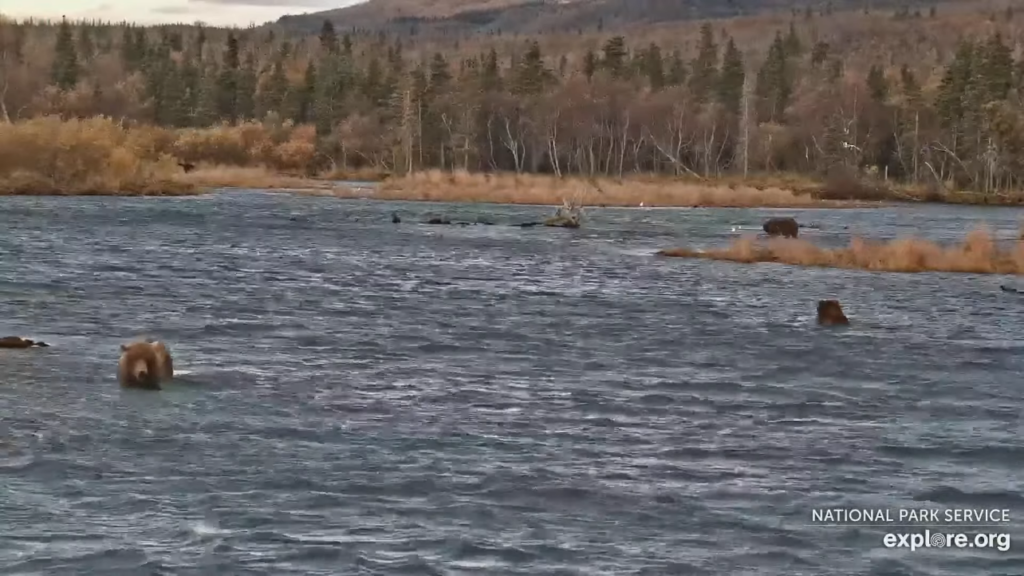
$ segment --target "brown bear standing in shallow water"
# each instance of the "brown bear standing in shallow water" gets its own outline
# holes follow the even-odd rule
[[[794,218],[784,217],[786,218],[772,218],[766,221],[763,225],[763,229],[768,236],[798,237],[799,225]]]
[[[819,300],[817,307],[817,314],[818,324],[823,325],[848,325],[849,321],[845,315],[838,300]]]
[[[119,362],[119,379],[123,387],[130,387],[157,390],[161,389],[160,382],[173,379],[173,363],[168,349],[163,342],[148,340],[121,346],[121,356]]]
[[[32,340],[14,336],[8,336],[0,338],[0,348],[16,349],[20,349],[34,347],[50,347],[45,342]]]

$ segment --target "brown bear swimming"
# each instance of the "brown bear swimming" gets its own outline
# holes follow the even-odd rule
[[[798,237],[799,224],[792,218],[786,217],[784,218],[772,218],[766,221],[763,225],[763,229],[769,236]]]
[[[0,348],[15,349],[20,349],[34,347],[49,347],[49,345],[43,342],[14,336],[8,336],[0,338]]]
[[[119,379],[122,386],[126,387],[161,390],[160,382],[173,379],[173,362],[166,346],[163,342],[148,340],[121,345],[121,356],[119,362]]]
[[[819,325],[848,325],[849,321],[845,315],[838,300],[819,300],[817,307],[817,319]]]

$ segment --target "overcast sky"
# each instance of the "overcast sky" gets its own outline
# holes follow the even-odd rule
[[[0,0],[0,13],[19,18],[31,16],[59,19],[62,15],[73,19],[83,17],[117,21],[126,20],[147,23],[204,21],[212,25],[235,25],[243,27],[251,23],[261,24],[287,14],[295,14],[342,7],[358,3],[360,0]]]

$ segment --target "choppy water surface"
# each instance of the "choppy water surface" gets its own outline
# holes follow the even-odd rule
[[[904,275],[653,258],[654,249],[679,244],[721,244],[737,234],[732,226],[757,226],[772,210],[593,210],[586,230],[522,229],[506,226],[437,227],[413,224],[431,213],[471,219],[485,214],[500,224],[537,219],[547,208],[396,204],[251,193],[224,193],[202,199],[0,199],[0,332],[48,340],[51,349],[0,351],[0,566],[2,574],[607,574],[684,575],[1023,574],[1018,551],[885,549],[881,530],[808,526],[812,506],[1009,507],[1017,546],[1024,545],[1021,421],[1024,297],[999,292],[1000,277],[938,274]],[[1021,214],[1011,209],[919,208],[798,212],[798,219],[821,226],[804,234],[827,243],[844,241],[852,231],[884,237],[913,233],[949,240],[983,219],[1003,235],[1013,235]],[[118,344],[143,333],[169,341],[182,378],[161,393],[123,391],[115,380]],[[855,325],[826,331],[813,325],[815,300],[837,296]],[[395,208],[407,222],[389,223]]]

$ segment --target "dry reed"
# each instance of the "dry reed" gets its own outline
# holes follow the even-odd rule
[[[800,208],[864,206],[857,203],[816,199],[809,193],[769,186],[762,188],[732,182],[717,184],[680,179],[635,177],[619,181],[608,179],[561,178],[539,175],[489,174],[431,170],[386,180],[380,185],[375,198],[392,200],[498,203],[507,204],[561,205],[563,199],[582,194],[586,205],[621,206],[703,207],[783,207]]]
[[[274,172],[263,166],[248,167],[219,165],[201,165],[189,173],[181,173],[174,176],[175,181],[202,188],[211,188],[228,187],[272,190],[279,189],[315,190],[329,188],[329,183],[304,177],[291,176]]]
[[[105,117],[63,120],[55,115],[11,123],[0,123],[0,195],[25,194],[73,195],[90,194],[128,195],[195,194],[209,187],[292,188],[308,189],[323,188],[325,184],[304,176],[311,171],[317,156],[315,128],[311,126],[294,126],[287,122],[244,123],[237,126],[216,126],[211,128],[175,130],[151,126],[126,126]],[[178,161],[201,165],[198,169],[185,174]]]
[[[772,238],[760,244],[750,237],[735,240],[729,247],[703,251],[686,248],[665,249],[657,253],[662,256],[718,260],[745,263],[771,262],[802,266],[910,273],[921,272],[941,272],[1024,275],[1024,242],[1015,242],[1009,247],[999,247],[987,228],[978,228],[968,233],[961,242],[945,247],[928,240],[917,238],[904,238],[886,242],[875,242],[854,238],[848,247],[832,249],[818,247],[805,240]]]
[[[174,181],[171,176],[179,170],[173,158],[156,150],[142,132],[132,133],[107,118],[63,121],[56,117],[45,117],[12,124],[0,124],[0,194],[56,194],[171,195],[194,194],[197,190],[190,185]]]

